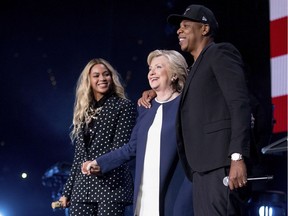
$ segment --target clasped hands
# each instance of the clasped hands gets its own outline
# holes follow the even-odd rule
[[[82,164],[81,168],[81,172],[86,175],[99,175],[101,173],[100,168],[101,167],[97,164],[96,160],[92,160],[94,161],[87,161]]]

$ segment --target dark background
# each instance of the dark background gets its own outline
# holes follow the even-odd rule
[[[130,1],[96,0],[71,1],[63,0],[23,0],[2,0],[0,4],[0,211],[6,216],[35,216],[64,215],[64,211],[52,211],[50,204],[54,198],[51,194],[58,188],[58,183],[52,187],[43,179],[55,164],[72,161],[73,149],[68,136],[72,120],[72,114],[76,81],[83,68],[90,59],[100,57],[109,61],[121,73],[129,98],[136,102],[143,90],[148,89],[146,57],[153,49],[175,49],[180,51],[176,34],[176,29],[166,24],[166,17],[172,13],[183,13],[188,4],[197,3],[203,4],[214,11],[220,26],[217,42],[232,42],[241,51],[246,67],[248,85],[257,104],[257,138],[258,147],[266,146],[276,140],[279,134],[271,134],[272,118],[270,88],[269,21],[269,0],[223,0],[211,1],[141,0]],[[263,162],[257,171],[262,174],[274,174],[275,178],[273,181],[255,186],[255,190],[287,190],[287,167],[285,153],[275,155],[263,156]],[[25,180],[20,177],[24,171],[29,175]],[[186,60],[191,64],[191,57],[185,53]]]

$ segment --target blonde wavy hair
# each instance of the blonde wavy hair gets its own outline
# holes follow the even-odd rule
[[[81,127],[85,122],[85,114],[89,108],[89,107],[94,99],[94,97],[90,82],[90,77],[89,75],[92,67],[97,64],[103,64],[111,74],[112,82],[111,88],[109,92],[115,93],[118,97],[126,99],[126,96],[124,88],[121,82],[121,77],[119,73],[112,66],[109,62],[101,58],[97,58],[89,61],[83,70],[78,79],[76,89],[76,94],[74,106],[73,119],[73,129],[70,134],[70,137],[72,141],[76,138],[79,132]]]
[[[161,56],[163,56],[167,58],[169,63],[169,69],[168,74],[173,81],[172,82],[172,87],[175,91],[180,92],[182,92],[187,76],[188,65],[184,57],[178,51],[172,50],[158,50],[158,49],[153,51],[148,55],[147,60],[148,65],[150,65],[153,58]],[[172,79],[174,77],[176,77],[176,79]]]

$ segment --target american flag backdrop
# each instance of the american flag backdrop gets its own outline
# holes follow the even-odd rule
[[[287,49],[287,32],[288,0],[270,0],[270,47],[271,69],[271,88],[272,102],[274,106],[274,118],[276,121],[273,130],[274,133],[287,132],[287,98],[288,92],[287,85],[288,81],[287,70],[287,62],[288,58]]]

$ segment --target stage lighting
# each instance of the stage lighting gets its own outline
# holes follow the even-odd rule
[[[1,204],[2,204],[0,207],[0,216],[6,216],[10,215],[8,211],[7,205],[6,207],[4,203],[4,206],[3,203],[0,203]]]
[[[287,200],[286,195],[284,192],[278,191],[267,191],[263,192],[255,192],[249,201],[249,216],[286,216],[287,214]]]
[[[262,206],[260,207],[259,208],[259,216],[267,216],[265,215],[269,216],[273,216],[274,214],[273,215],[274,210],[273,212],[273,207],[266,206]]]
[[[26,179],[28,177],[27,173],[23,172],[21,175],[22,179]],[[0,216],[1,216],[1,215],[0,214]]]

